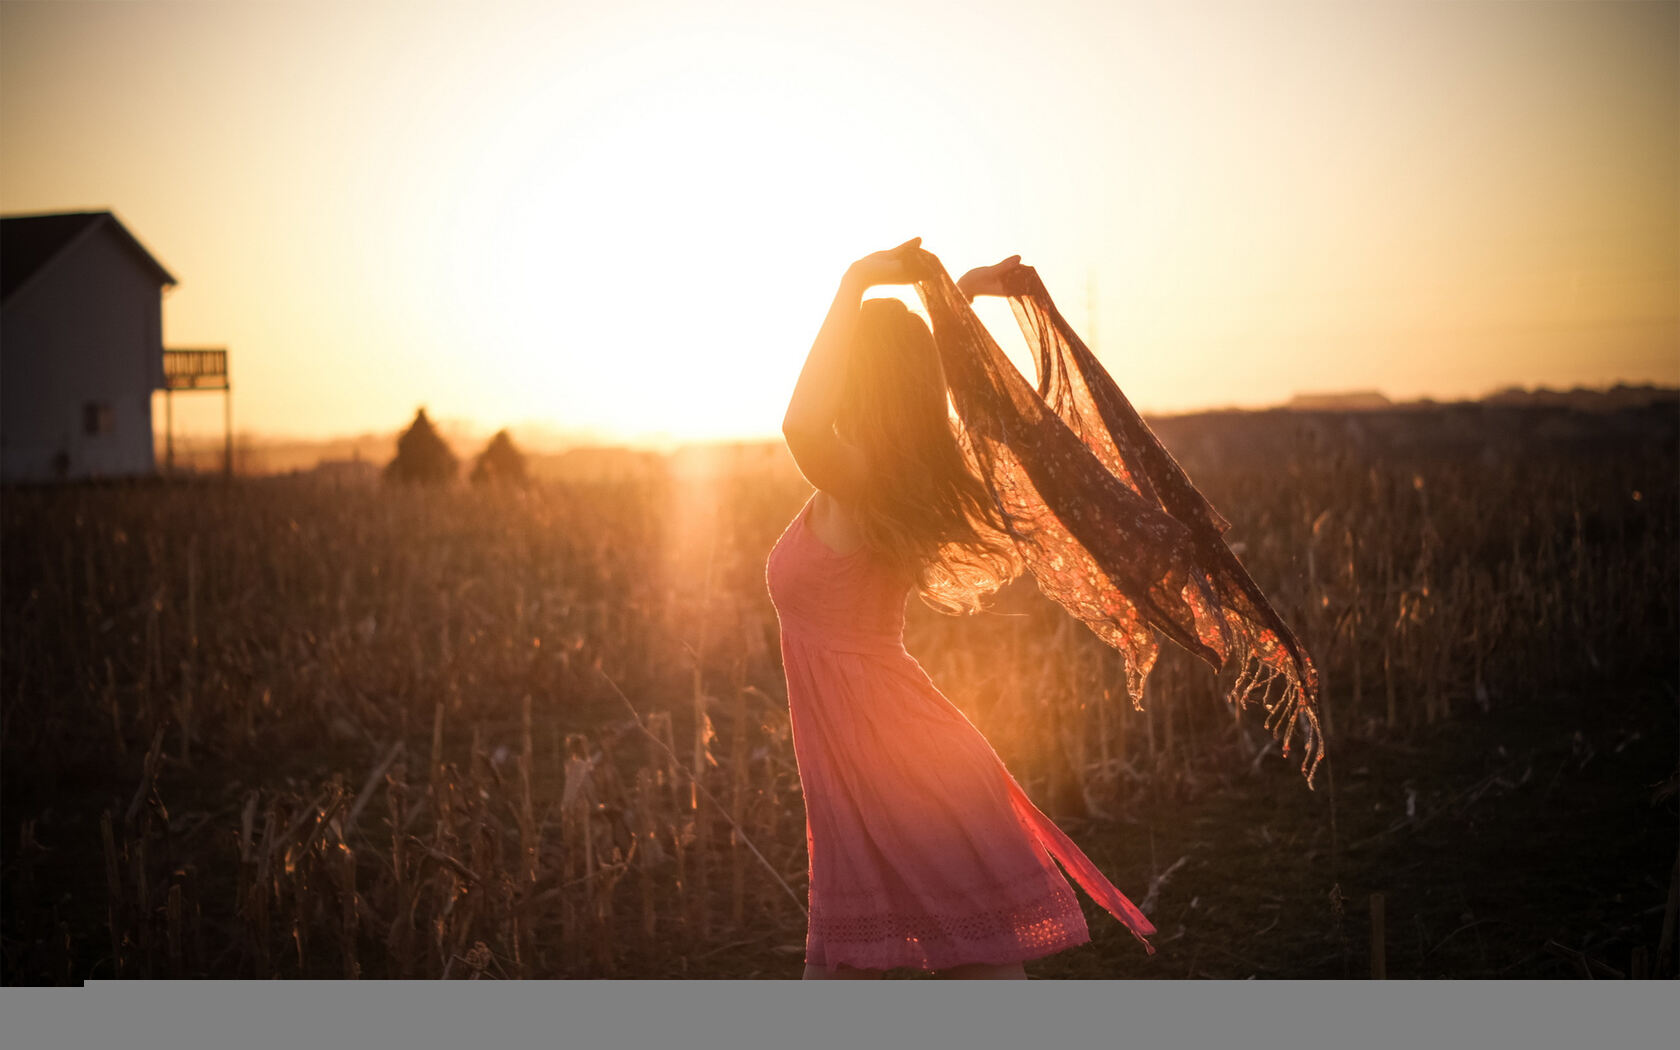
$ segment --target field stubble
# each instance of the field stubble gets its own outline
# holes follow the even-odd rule
[[[0,741],[4,782],[4,981],[67,984],[92,977],[733,977],[798,975],[804,928],[804,820],[762,559],[808,492],[786,462],[746,467],[721,454],[709,471],[498,491],[337,488],[296,477],[195,485],[8,490],[4,505]],[[1680,498],[1675,412],[1667,408],[1589,419],[1544,412],[1216,416],[1162,423],[1161,435],[1233,527],[1228,538],[1324,671],[1331,758],[1311,793],[1250,714],[1234,717],[1209,670],[1169,648],[1138,711],[1125,699],[1120,658],[1022,581],[979,617],[949,619],[912,604],[906,645],[987,736],[1031,795],[1153,916],[1160,953],[1146,959],[1117,924],[1092,908],[1093,944],[1032,966],[1038,977],[1364,977],[1380,958],[1388,976],[1672,975]],[[1383,894],[1382,951],[1372,953],[1374,893]]]

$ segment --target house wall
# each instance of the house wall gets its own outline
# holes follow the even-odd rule
[[[0,474],[7,480],[133,476],[154,473],[152,391],[162,381],[161,284],[106,225],[65,249],[0,309]],[[88,403],[109,404],[111,432],[87,434],[84,417]]]

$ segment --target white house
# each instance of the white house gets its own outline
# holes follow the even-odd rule
[[[165,386],[161,292],[177,282],[110,212],[0,217],[0,479],[18,481],[148,475],[155,472],[152,394]]]

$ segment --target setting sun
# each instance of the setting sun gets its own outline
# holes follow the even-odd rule
[[[446,315],[460,339],[484,346],[489,382],[524,406],[516,415],[544,415],[544,393],[588,388],[590,422],[616,431],[645,425],[704,438],[763,432],[763,406],[784,397],[826,293],[850,256],[873,246],[858,233],[881,224],[894,202],[874,198],[865,155],[834,151],[834,140],[863,130],[810,123],[818,105],[795,90],[772,96],[680,64],[675,56],[655,62],[664,73],[555,135],[519,135],[523,118],[484,134],[463,161],[462,210],[442,221],[455,289]]]

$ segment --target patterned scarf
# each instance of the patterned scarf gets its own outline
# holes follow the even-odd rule
[[[919,251],[925,275],[916,286],[930,319],[966,448],[1001,513],[1007,531],[1042,591],[1125,656],[1128,694],[1140,710],[1144,683],[1160,651],[1156,631],[1216,669],[1237,668],[1227,698],[1239,711],[1258,689],[1266,724],[1288,756],[1295,731],[1303,738],[1302,768],[1309,786],[1323,753],[1317,672],[1307,651],[1271,605],[1222,538],[1230,526],[1203,497],[1054,306],[1035,270],[1023,266],[1012,272],[1006,292],[1035,356],[1039,384],[1036,392],[1005,356],[936,257]]]

